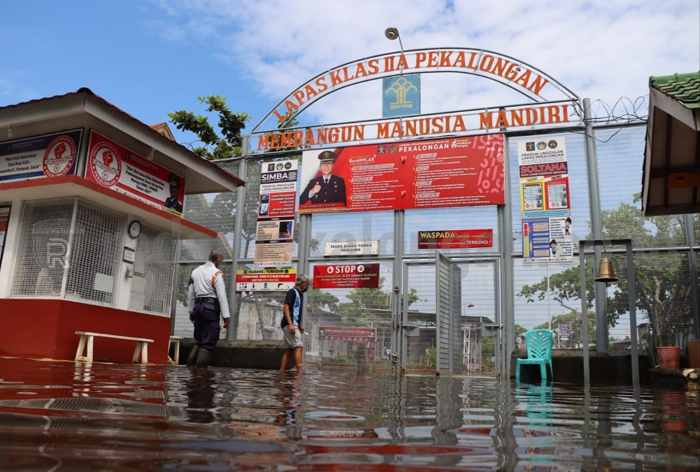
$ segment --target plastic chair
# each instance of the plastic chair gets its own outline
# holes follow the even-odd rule
[[[529,331],[525,333],[527,351],[528,357],[525,359],[516,359],[516,381],[520,382],[520,368],[522,364],[532,365],[533,364],[540,364],[541,378],[546,380],[549,372],[553,380],[552,353],[552,349],[553,339],[551,330],[540,329]]]

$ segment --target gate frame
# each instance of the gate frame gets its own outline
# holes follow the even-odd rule
[[[504,317],[502,301],[503,294],[502,283],[502,270],[503,258],[496,254],[476,254],[469,256],[462,254],[449,256],[441,254],[450,260],[450,264],[456,265],[476,263],[489,263],[493,265],[494,291],[494,311],[495,325],[482,325],[482,332],[490,330],[495,331],[495,376],[503,378],[506,368],[505,362],[507,355],[503,352],[507,349],[503,342]],[[392,335],[397,341],[397,345],[392,347],[392,351],[396,356],[393,365],[403,373],[407,373],[407,365],[408,353],[407,349],[409,328],[407,298],[409,292],[408,281],[408,272],[410,266],[433,266],[437,272],[436,258],[441,251],[437,251],[435,258],[429,259],[422,257],[405,258],[401,263],[402,288],[398,298],[401,305],[395,310],[396,318],[392,323]],[[436,375],[461,375],[461,370],[455,374],[441,372],[438,366],[436,355]],[[436,350],[438,333],[437,322],[437,296],[436,299]],[[462,337],[461,321],[459,327],[460,341]],[[460,367],[462,362],[460,350]],[[476,375],[468,375],[472,377]]]

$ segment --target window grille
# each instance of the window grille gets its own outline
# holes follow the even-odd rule
[[[176,240],[170,235],[147,226],[143,226],[137,244],[134,265],[134,275],[132,281],[129,306],[129,310],[152,312],[162,314],[169,314],[172,290],[174,255],[175,257]]]
[[[49,202],[31,202],[25,204],[20,232],[20,241],[15,262],[11,294],[15,297],[27,296],[36,297],[60,297],[62,284],[67,264],[66,259],[74,204],[74,200],[61,200]]]
[[[66,287],[65,298],[113,305],[115,300],[115,293],[117,282],[116,276],[120,263],[126,217],[113,214],[83,202],[79,200],[76,213],[72,245],[69,256],[68,277]]]

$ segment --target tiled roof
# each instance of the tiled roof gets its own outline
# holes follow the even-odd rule
[[[654,77],[650,77],[649,81],[649,85],[677,101],[685,107],[689,109],[700,109],[700,72],[676,74],[670,76]]]

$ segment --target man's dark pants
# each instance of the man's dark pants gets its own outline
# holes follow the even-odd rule
[[[199,301],[195,304],[193,316],[194,324],[194,336],[196,344],[188,359],[187,365],[191,366],[196,364],[197,367],[207,367],[211,354],[215,348],[219,338],[220,328],[219,320],[220,314],[215,303]]]

